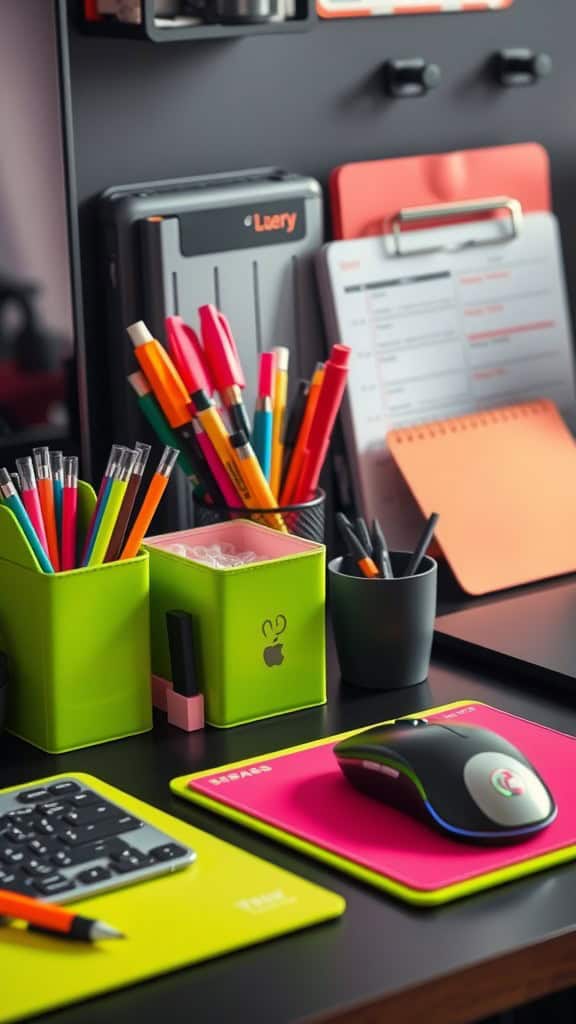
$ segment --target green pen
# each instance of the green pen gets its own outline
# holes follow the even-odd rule
[[[196,496],[204,502],[206,498],[207,489],[200,480],[188,456],[182,449],[179,439],[168,423],[161,408],[156,399],[144,374],[139,371],[128,376],[128,382],[136,394],[141,411],[159,439],[166,445],[179,451],[178,463],[192,484]]]
[[[121,454],[116,466],[105,508],[95,537],[91,553],[87,564],[89,568],[103,563],[125,495],[132,470],[139,453],[130,449],[124,449]]]

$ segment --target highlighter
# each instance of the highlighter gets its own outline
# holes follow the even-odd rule
[[[236,430],[242,429],[250,435],[250,425],[242,398],[242,390],[245,386],[245,379],[237,347],[229,324],[225,316],[212,305],[208,304],[198,308],[205,358],[215,387],[218,391],[229,414],[231,422]]]
[[[195,472],[202,482],[213,500],[218,498],[215,487],[211,486],[212,478],[194,432],[188,407],[190,400],[190,396],[170,356],[161,344],[153,337],[142,320],[128,327],[127,331],[134,347],[136,357],[145,376],[170,426],[178,438],[178,446],[184,448],[194,467]]]
[[[192,617],[184,611],[167,611],[166,618],[172,678],[172,687],[166,690],[167,714],[168,720],[172,725],[189,732],[204,728],[204,699],[198,686],[194,650],[193,627]]]
[[[8,470],[3,467],[0,471],[0,501],[11,510],[15,516],[42,570],[47,573],[52,573],[54,570],[38,538],[29,516],[15,487]]]

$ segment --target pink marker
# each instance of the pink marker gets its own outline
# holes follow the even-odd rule
[[[64,474],[62,498],[62,528],[61,551],[61,567],[63,571],[70,570],[76,568],[77,515],[78,475],[78,460],[76,456],[63,458],[63,470]]]
[[[225,504],[230,507],[236,508],[241,507],[241,501],[210,439],[197,418],[193,416],[192,423],[196,436],[210,470],[222,494]],[[193,403],[190,403],[190,411],[193,412],[194,408]]]
[[[246,383],[237,347],[229,324],[225,316],[210,304],[199,307],[198,312],[204,349],[205,361],[209,367],[215,386],[220,395],[229,415],[235,431],[243,430],[248,438],[251,434],[251,426],[243,403],[242,390]]]
[[[185,323],[181,316],[170,316],[165,319],[165,326],[169,352],[176,367],[188,391],[192,393],[200,389],[205,390],[211,397],[215,389],[201,343],[195,331]]]
[[[20,480],[21,498],[42,547],[48,557],[48,545],[47,538],[37,485],[33,462],[30,457],[16,459],[16,463]]]

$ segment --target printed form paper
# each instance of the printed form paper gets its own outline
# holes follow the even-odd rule
[[[465,247],[470,238],[489,241],[510,230],[508,221],[492,220],[410,232],[402,235],[402,250],[437,246],[440,238],[448,251],[395,256],[391,236],[335,242],[324,247],[319,259],[320,283],[330,337],[352,347],[346,415],[346,441],[358,502],[365,517],[379,516],[391,547],[412,546],[423,520],[386,447],[387,431],[538,397],[552,398],[569,422],[574,410],[575,392],[571,334],[558,229],[555,217],[548,213],[526,215],[518,238],[498,243]]]

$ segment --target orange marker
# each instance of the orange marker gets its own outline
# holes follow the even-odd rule
[[[137,360],[147,380],[170,425],[174,429],[190,422],[190,414],[188,408],[190,396],[170,356],[158,340],[154,339],[144,322],[140,321],[126,328],[133,345]]]
[[[317,404],[324,373],[324,363],[318,363],[315,369],[310,386],[306,405],[296,443],[293,450],[285,482],[282,490],[280,502],[281,506],[289,505],[294,499],[294,494],[300,473],[304,454],[308,441],[310,430]]]
[[[381,575],[369,552],[367,552],[353,530],[351,525],[346,516],[342,513],[337,513],[336,520],[341,533],[346,542],[351,556],[356,563],[363,576],[367,578],[374,578]]]
[[[179,456],[179,450],[166,445],[155,473],[150,483],[142,504],[120,556],[120,561],[136,556],[164,492],[167,486],[170,476]]]
[[[71,938],[91,941],[125,937],[118,930],[100,921],[81,916],[63,908],[26,896],[0,889],[0,915],[26,922],[34,926]]]
[[[57,525],[50,454],[48,447],[44,446],[33,449],[33,454],[36,472],[38,491],[47,540],[49,557],[55,572],[60,571],[60,561]]]

